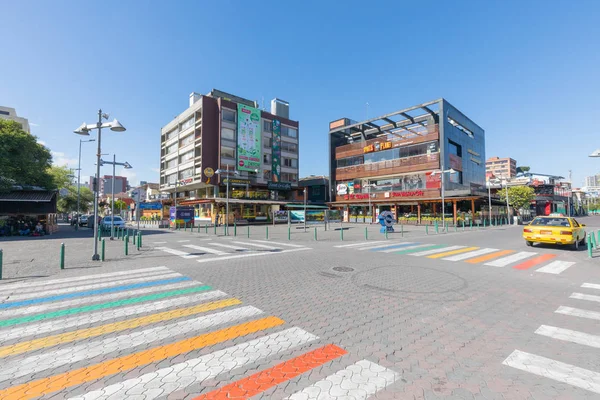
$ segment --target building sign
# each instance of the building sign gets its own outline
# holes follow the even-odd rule
[[[345,118],[343,118],[341,119],[336,121],[330,122],[329,129],[331,130],[336,128],[341,127],[345,125]]]
[[[209,184],[211,179],[214,175],[214,170],[210,167],[206,167],[204,170],[204,174],[207,178],[206,183]]]
[[[281,166],[281,124],[279,120],[272,120],[272,146],[271,167],[272,171],[271,174],[271,178],[273,182],[280,182]]]
[[[449,156],[450,164],[450,168],[458,171],[462,171],[462,158],[454,154],[450,153]]]
[[[470,149],[468,149],[468,153],[476,157],[480,157],[480,154]]]
[[[369,198],[369,194],[347,194],[349,195],[345,195],[344,198],[345,200],[362,199],[367,199]]]
[[[290,219],[291,222],[293,223],[297,222],[296,223],[304,222],[305,216],[304,211],[291,210],[293,211],[289,211]]]
[[[346,184],[338,184],[336,188],[337,195],[346,195],[348,192],[348,188]]]
[[[437,189],[441,187],[441,174],[434,174],[430,172],[429,172],[427,173],[426,174],[426,188],[429,189]]]
[[[248,185],[250,184],[250,180],[244,179],[230,178],[226,178],[222,180],[224,184],[230,183],[228,184],[232,185]]]
[[[291,183],[287,182],[278,182],[268,181],[268,182],[267,186],[268,190],[273,190],[290,191],[291,189]]]
[[[173,227],[184,224],[190,224],[193,226],[195,212],[193,207],[177,206],[179,207],[170,207],[169,211],[170,221],[170,226]]]
[[[424,196],[424,191],[420,190],[417,190],[413,191],[393,192],[391,192],[391,197],[415,197]]]
[[[363,148],[363,152],[366,153],[383,150],[390,149],[392,148],[393,144],[392,142],[376,142],[372,144],[364,147]]]
[[[261,152],[262,148],[261,141],[261,125],[260,110],[256,108],[247,106],[238,103],[237,149],[237,170],[253,172],[261,167]]]
[[[153,202],[155,203],[140,203],[140,209],[143,210],[161,210],[162,208],[162,204],[158,202]]]

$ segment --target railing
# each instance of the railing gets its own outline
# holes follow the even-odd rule
[[[402,158],[361,165],[338,168],[336,170],[336,180],[340,180],[391,174],[426,170],[439,168],[439,152],[433,154]]]

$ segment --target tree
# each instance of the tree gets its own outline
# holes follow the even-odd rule
[[[52,178],[52,189],[59,189],[66,188],[72,185],[72,177],[68,175],[72,175],[72,171],[66,166],[60,166],[52,165],[48,170],[48,171]]]
[[[528,166],[520,166],[516,168],[516,173],[517,175],[526,173],[530,171],[530,167]]]
[[[524,208],[530,204],[530,203],[535,197],[534,188],[527,186],[515,186],[511,187],[508,187],[508,201],[510,206],[518,212],[518,210]],[[502,188],[498,193],[501,199],[506,199],[506,188]]]
[[[77,210],[77,186],[67,186],[68,194],[65,196],[59,196],[57,203],[57,208],[60,213],[65,213]],[[90,189],[86,187],[80,187],[80,211],[83,213],[88,212],[90,209],[93,201],[94,195]]]
[[[49,149],[37,142],[37,138],[29,133],[23,130],[21,125],[15,121],[0,119],[0,189],[8,190],[12,186],[11,179],[15,184],[22,185],[26,185],[39,186],[51,189],[53,181],[51,175],[47,172],[51,165],[52,157]]]

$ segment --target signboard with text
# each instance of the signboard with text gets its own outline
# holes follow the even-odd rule
[[[279,182],[269,181],[267,185],[268,190],[274,190],[289,191],[293,188],[291,188],[291,183],[287,182]]]
[[[261,152],[262,148],[261,141],[261,113],[259,109],[238,103],[237,118],[238,116],[237,131],[237,170],[254,172],[257,169],[261,169]]]

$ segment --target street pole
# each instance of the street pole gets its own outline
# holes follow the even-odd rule
[[[507,210],[507,214],[508,224],[511,225],[509,213],[510,210],[509,205],[508,188],[507,183],[509,182],[506,180],[504,181],[505,185],[506,202]]]
[[[112,185],[111,192],[112,190],[112,194],[111,215],[111,235],[110,240],[114,240],[114,214],[115,192],[115,174],[116,158],[116,154],[113,154],[113,168]]]
[[[369,183],[367,183],[368,201],[368,213],[371,213],[369,224],[372,224],[373,220],[373,217],[371,207],[372,207],[371,202],[371,196],[370,189],[371,187]]]
[[[489,213],[489,217],[491,221],[492,210],[491,199],[491,184],[490,180],[487,181],[488,185],[488,199]]]
[[[229,164],[227,164],[227,172],[226,193],[226,213],[225,220],[226,218],[225,225],[225,235],[228,236],[228,229],[229,209],[229,183],[230,179],[229,174]]]
[[[445,172],[444,165],[442,162],[441,169],[441,186],[442,212],[442,226],[445,227],[445,201],[444,178]]]
[[[99,109],[98,114],[98,121],[97,125],[98,131],[97,161],[96,162],[97,169],[96,174],[96,188],[94,200],[94,218],[95,220],[93,225],[94,235],[94,253],[91,260],[97,261],[101,259],[98,253],[98,211],[99,201],[100,171],[101,149],[101,138],[102,116],[102,111],[103,110]]]
[[[305,187],[303,191],[304,193],[304,232],[306,232],[306,223],[307,217],[306,213],[307,203],[307,188]]]
[[[79,230],[78,229],[80,222],[81,217],[80,214],[80,183],[81,161],[81,152],[82,140],[80,139],[79,147],[78,164],[78,168],[77,189],[77,222],[75,226],[75,230]]]

